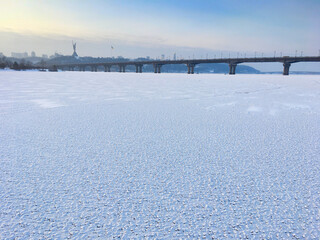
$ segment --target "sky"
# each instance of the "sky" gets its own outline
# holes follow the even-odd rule
[[[77,42],[77,51],[80,56],[92,56],[99,57],[120,56],[133,58],[146,56],[159,57],[163,54],[168,58],[172,58],[174,52],[180,58],[192,58],[219,57],[238,56],[253,56],[296,55],[307,55],[318,56],[320,52],[320,0],[197,0],[93,0],[0,0],[0,52],[10,56],[12,52],[28,52],[35,51],[37,55],[58,53],[70,56],[73,52],[71,42]]]

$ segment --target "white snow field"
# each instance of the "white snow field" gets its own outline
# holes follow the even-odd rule
[[[320,76],[245,75],[175,74],[79,72],[0,72],[0,239],[111,239],[115,238],[158,239],[320,239]]]

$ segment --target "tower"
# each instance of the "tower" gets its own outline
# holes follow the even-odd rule
[[[78,54],[76,52],[76,42],[75,44],[72,40],[73,49],[74,53],[73,51],[72,57],[73,57],[77,58],[78,56]]]

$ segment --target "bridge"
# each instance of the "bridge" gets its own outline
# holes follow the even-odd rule
[[[277,57],[245,58],[221,58],[209,59],[175,60],[161,60],[139,61],[110,62],[88,63],[61,64],[48,66],[48,67],[64,70],[74,71],[76,70],[81,71],[85,71],[87,67],[91,68],[91,71],[96,72],[99,67],[104,67],[105,72],[110,72],[112,66],[118,66],[120,72],[126,72],[126,66],[133,65],[136,69],[136,73],[142,73],[142,69],[143,65],[153,65],[154,69],[154,73],[160,73],[162,65],[171,64],[185,64],[188,70],[187,73],[190,74],[194,74],[194,69],[196,65],[204,63],[225,63],[229,65],[229,74],[233,76],[236,72],[236,68],[238,64],[245,63],[263,63],[278,62],[283,64],[283,75],[289,75],[289,71],[291,64],[299,62],[320,62],[320,56],[316,56],[294,57],[285,56],[283,57]]]

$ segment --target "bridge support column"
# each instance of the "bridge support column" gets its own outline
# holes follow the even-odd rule
[[[136,67],[136,73],[142,73],[142,66],[144,65],[138,64],[134,66]]]
[[[189,64],[187,64],[188,70],[188,74],[194,74],[194,70],[195,64],[191,63]]]
[[[235,75],[236,69],[237,64],[233,63],[230,63],[229,66],[229,74],[231,75]]]
[[[110,72],[110,70],[111,66],[107,65],[105,65],[104,68],[105,68],[105,72]]]
[[[91,66],[92,73],[93,72],[97,72],[97,67],[95,66]]]
[[[140,67],[140,65],[135,65],[136,70],[136,74],[137,73],[141,72],[139,71]]]
[[[119,72],[125,72],[125,65],[119,65]]]
[[[161,66],[163,65],[159,64],[154,64],[154,73],[161,73]]]
[[[284,68],[283,71],[283,75],[289,75],[289,69],[291,65],[291,63],[288,63],[284,62],[283,64]]]

